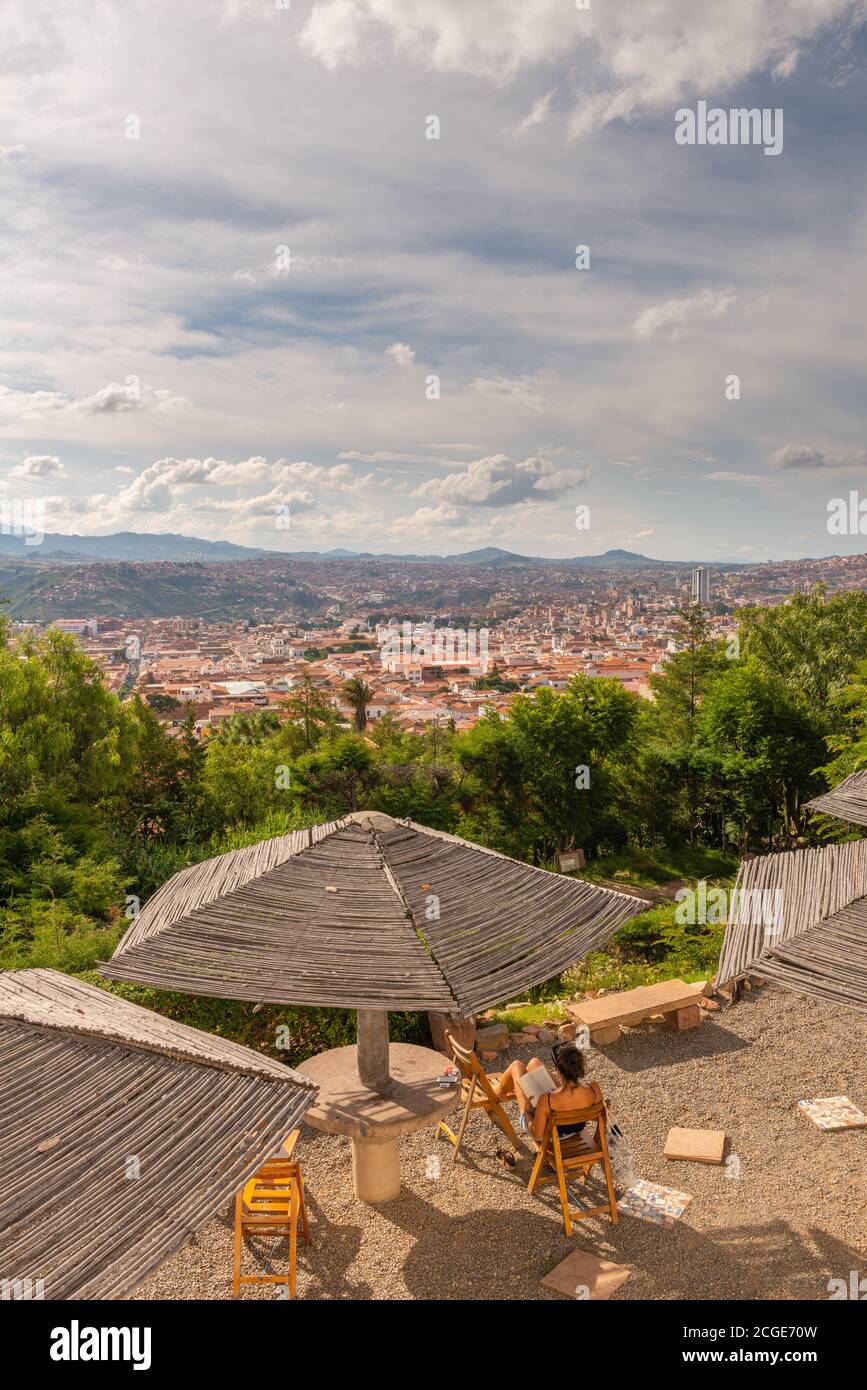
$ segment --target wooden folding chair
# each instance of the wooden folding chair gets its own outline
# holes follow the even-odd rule
[[[288,1285],[288,1298],[295,1298],[297,1255],[297,1239],[299,1215],[305,1242],[310,1242],[309,1229],[304,1198],[304,1185],[300,1164],[291,1157],[300,1132],[295,1129],[286,1140],[279,1155],[269,1158],[235,1198],[233,1292],[233,1298],[237,1298],[241,1284],[271,1283]],[[241,1274],[243,1237],[248,1230],[287,1236],[289,1247],[289,1275],[260,1274],[246,1275]]]
[[[438,1133],[443,1132],[454,1146],[452,1161],[456,1160],[471,1111],[482,1110],[500,1128],[515,1149],[521,1152],[520,1142],[500,1099],[494,1091],[494,1084],[499,1081],[501,1073],[487,1074],[475,1052],[460,1045],[449,1032],[446,1036],[456,1066],[462,1075],[461,1099],[465,1102],[457,1136],[442,1120],[439,1124]]]
[[[572,1217],[567,1191],[567,1174],[585,1177],[596,1163],[602,1163],[609,1201],[589,1209],[576,1210],[574,1220],[607,1213],[615,1225],[619,1220],[606,1134],[607,1112],[598,1084],[593,1083],[595,1102],[588,1107],[571,1111],[550,1111],[544,1135],[537,1143],[537,1155],[528,1185],[528,1191],[532,1193],[539,1187],[556,1182],[558,1185],[566,1235],[572,1235]],[[596,1121],[596,1131],[592,1140],[584,1133],[560,1138],[558,1127]]]

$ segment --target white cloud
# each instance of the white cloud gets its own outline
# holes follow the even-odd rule
[[[687,298],[671,299],[648,307],[637,317],[633,325],[633,331],[636,337],[644,341],[661,333],[677,339],[696,324],[716,320],[724,316],[736,297],[732,289],[721,290],[703,289],[699,294]]]
[[[475,0],[471,6],[462,0],[316,0],[301,35],[304,47],[330,69],[379,57],[385,44],[422,69],[459,73],[503,83],[520,71],[560,61],[583,66],[571,124],[573,135],[583,135],[595,127],[676,103],[684,94],[708,94],[731,89],[753,73],[772,70],[779,81],[793,74],[801,48],[832,21],[856,24],[864,19],[859,0],[737,0],[693,9],[685,26],[682,0],[618,0],[617,5],[593,5],[580,13],[566,0]]]
[[[415,526],[420,528],[437,527],[447,528],[458,527],[464,524],[466,520],[466,514],[460,511],[456,507],[440,502],[436,507],[426,507],[418,508],[412,515],[402,519],[394,529],[396,534],[406,534],[406,527]]]
[[[168,411],[187,407],[191,404],[186,398],[174,395],[166,389],[155,389],[140,383],[137,377],[130,375],[123,384],[112,382],[88,396],[76,397],[63,392],[42,390],[30,391],[16,390],[0,384],[0,417],[25,420],[35,420],[57,415],[90,414],[96,415],[140,411]]]
[[[410,463],[443,465],[446,461],[438,457],[382,450],[370,453],[352,450],[346,450],[339,453],[338,458],[373,463],[397,463],[401,462]],[[438,447],[434,445],[430,447]]]
[[[493,378],[476,378],[471,383],[471,387],[481,395],[492,399],[505,398],[515,401],[535,411],[541,412],[545,410],[548,403],[545,397],[538,392],[526,377],[514,379],[501,376]]]
[[[769,461],[773,467],[786,471],[798,470],[807,471],[815,471],[841,469],[863,469],[867,464],[867,450],[862,449],[858,450],[840,451],[834,450],[825,451],[812,446],[790,443],[775,451],[770,457]]]
[[[43,478],[63,476],[64,471],[62,463],[58,456],[48,455],[30,455],[10,470],[10,475],[16,477]]]
[[[526,117],[522,120],[517,128],[519,133],[524,133],[528,130],[546,121],[550,113],[552,100],[556,93],[556,89],[551,89],[535,101]]]
[[[435,499],[451,507],[500,507],[522,502],[556,498],[582,485],[586,475],[578,469],[557,469],[547,460],[533,457],[517,463],[503,454],[472,461],[465,469],[442,478],[429,479],[414,491],[415,496]]]
[[[391,358],[397,366],[404,367],[412,365],[415,359],[415,353],[413,349],[405,343],[399,342],[395,342],[385,349],[385,355]]]
[[[348,464],[324,465],[281,459],[271,462],[258,455],[235,462],[213,458],[162,458],[145,468],[128,483],[123,483],[114,495],[55,496],[45,502],[52,507],[49,529],[61,530],[66,519],[87,533],[125,528],[142,531],[171,530],[194,534],[234,535],[239,526],[255,542],[257,528],[267,527],[288,508],[294,521],[318,518],[331,524],[330,500],[346,496],[360,499],[372,483],[372,474],[357,474]],[[358,503],[345,516],[357,526],[359,521]],[[132,471],[126,464],[112,470],[123,477]]]
[[[326,394],[305,407],[306,411],[313,414],[322,415],[345,412],[346,408],[345,402],[334,398],[333,396]]]
[[[356,62],[359,58],[365,18],[361,8],[352,0],[329,0],[324,4],[315,2],[303,31],[303,42],[308,51],[328,68],[332,70],[343,64]]]
[[[185,494],[191,487],[247,484],[260,481],[269,476],[269,466],[264,458],[254,457],[235,464],[213,458],[181,460],[169,457],[158,460],[147,468],[117,495],[117,507],[124,512],[169,510],[179,495]]]
[[[372,481],[372,474],[357,474],[345,463],[328,466],[317,465],[304,461],[288,463],[284,460],[278,460],[273,469],[273,475],[279,482],[300,482],[315,483],[318,487],[328,491],[359,493],[367,489]]]
[[[780,480],[768,475],[724,470],[717,470],[704,475],[704,480],[746,486],[757,486],[774,487],[778,485]]]

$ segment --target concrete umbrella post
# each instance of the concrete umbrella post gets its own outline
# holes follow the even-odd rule
[[[385,1010],[359,1009],[357,1014],[358,1072],[362,1083],[370,1090],[383,1091],[390,1081],[389,1060],[389,1037],[388,1014]]]
[[[399,1140],[396,1136],[381,1142],[359,1136],[352,1139],[352,1167],[355,1192],[362,1200],[373,1203],[389,1200],[400,1192],[400,1163]],[[357,1061],[359,1077],[364,1087],[381,1095],[387,1092],[390,1082],[388,1012],[383,1010],[361,1009],[357,1011]]]

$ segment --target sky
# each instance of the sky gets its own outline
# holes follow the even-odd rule
[[[585,0],[306,0],[4,0],[0,20],[0,525],[38,505],[48,533],[173,532],[284,551],[346,549],[394,553],[457,553],[488,545],[544,557],[598,553],[617,546],[665,559],[756,561],[867,550],[862,534],[829,534],[829,502],[867,485],[864,322],[867,317],[867,4],[850,0]],[[679,144],[677,111],[707,109],[779,111],[780,153],[760,143]]]

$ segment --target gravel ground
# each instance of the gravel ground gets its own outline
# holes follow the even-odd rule
[[[349,1141],[304,1130],[297,1150],[305,1175],[312,1244],[299,1244],[298,1298],[324,1299],[544,1299],[561,1297],[540,1286],[540,1279],[578,1245],[632,1269],[613,1299],[826,1299],[828,1279],[867,1269],[867,1130],[823,1134],[794,1109],[798,1098],[844,1094],[867,1110],[867,1017],[767,986],[747,993],[737,1005],[706,1016],[700,1029],[678,1034],[651,1022],[626,1031],[616,1045],[590,1053],[589,1078],[599,1082],[632,1152],[636,1175],[690,1192],[695,1199],[674,1229],[659,1228],[626,1215],[615,1228],[606,1217],[582,1219],[571,1238],[565,1237],[555,1186],[528,1196],[529,1155],[510,1173],[495,1160],[501,1136],[482,1114],[472,1117],[458,1163],[451,1165],[451,1147],[427,1130],[401,1140],[404,1188],[398,1199],[375,1208],[353,1198]],[[224,1299],[231,1296],[232,1234],[229,1209],[133,1294],[136,1299]],[[741,1175],[730,1179],[727,1168],[664,1160],[663,1144],[670,1125],[725,1129]],[[264,1269],[285,1270],[285,1243],[257,1241]],[[281,1297],[269,1286],[247,1286],[242,1298]],[[525,1047],[500,1054],[496,1068],[531,1051]],[[441,1177],[428,1179],[428,1155],[440,1156]],[[253,1273],[253,1249],[247,1249],[244,1269]]]

